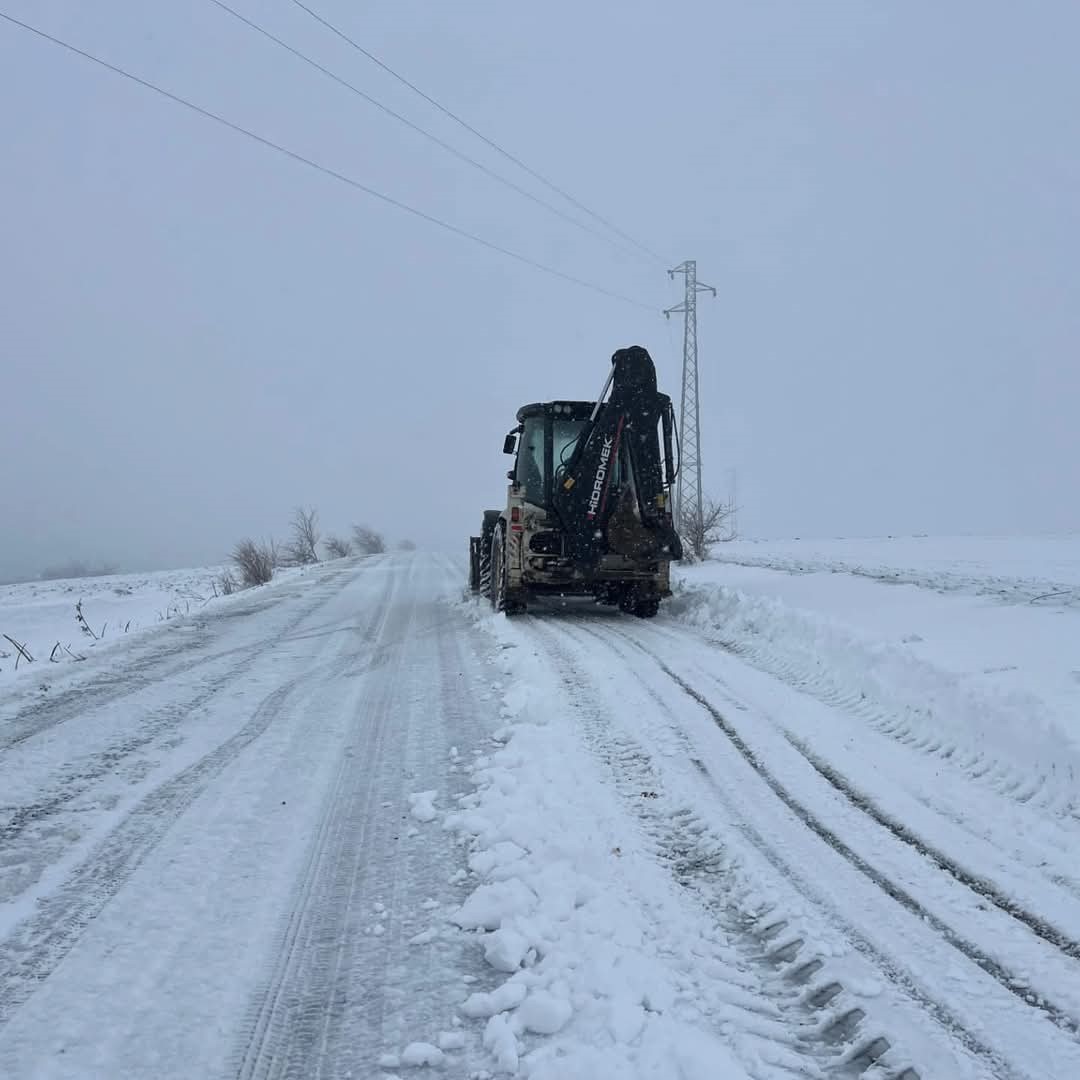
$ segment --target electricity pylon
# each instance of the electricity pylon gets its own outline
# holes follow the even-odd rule
[[[704,504],[702,487],[697,339],[697,309],[696,300],[698,292],[710,292],[716,297],[716,288],[697,282],[696,260],[688,260],[668,272],[670,279],[681,273],[685,278],[685,297],[684,302],[664,311],[666,317],[677,311],[685,314],[681,405],[679,425],[681,456],[673,516],[681,535],[690,538],[702,537]]]

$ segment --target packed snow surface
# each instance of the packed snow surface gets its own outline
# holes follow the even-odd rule
[[[725,545],[717,562],[682,569],[658,619],[645,621],[583,603],[550,603],[510,620],[465,594],[458,562],[413,553],[339,562],[141,624],[79,661],[35,663],[0,685],[0,1076],[56,1078],[331,1076],[562,1080],[777,1080],[858,1075],[868,1080],[1064,1080],[1080,1075],[1080,738],[1077,733],[1080,557],[1064,540],[917,540]],[[0,620],[33,611],[29,586],[0,594]],[[144,581],[147,613],[182,582]],[[61,616],[76,599],[50,584],[41,595]],[[48,641],[60,623],[30,632],[25,640]]]

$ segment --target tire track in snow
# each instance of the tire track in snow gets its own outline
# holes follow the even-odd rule
[[[437,933],[426,944],[414,940],[415,921],[442,926],[427,899],[439,896],[459,905],[468,886],[450,875],[463,869],[464,852],[433,824],[423,824],[410,817],[408,794],[417,787],[438,790],[440,799],[452,800],[457,788],[473,788],[450,747],[467,742],[473,722],[487,728],[491,718],[477,718],[466,708],[473,694],[462,685],[470,676],[457,638],[461,616],[431,595],[443,586],[445,572],[421,579],[412,563],[400,577],[400,601],[390,603],[373,630],[377,650],[387,656],[376,677],[359,689],[349,742],[351,752],[324,794],[320,823],[283,919],[281,935],[266,978],[258,988],[229,1066],[229,1074],[244,1079],[374,1076],[378,1057],[445,1028],[461,1000],[461,975],[475,964],[472,938],[459,932]],[[447,1065],[463,1066],[475,1049],[467,1045],[448,1054]],[[377,934],[368,933],[373,917],[381,924]]]
[[[714,644],[754,667],[815,698],[828,706],[845,710],[887,737],[913,749],[956,765],[964,774],[1022,805],[1031,804],[1050,810],[1063,822],[1078,819],[1078,810],[1072,798],[1062,804],[1062,793],[1052,786],[1046,773],[1032,774],[1018,771],[1015,766],[988,756],[982,749],[962,748],[955,739],[942,738],[940,734],[920,729],[909,713],[905,716],[890,712],[888,708],[868,701],[863,694],[840,687],[820,671],[806,669],[790,659],[763,648],[743,642],[724,639],[708,639]]]
[[[447,905],[429,902],[437,895],[455,908],[473,886],[450,875],[463,869],[464,851],[451,841],[429,840],[407,816],[409,787],[436,788],[449,803],[474,787],[460,755],[450,753],[494,721],[473,708],[478,697],[460,636],[470,631],[451,607],[429,598],[423,582],[413,582],[415,565],[395,576],[396,593],[372,619],[370,638],[386,662],[356,702],[355,727],[348,739],[349,753],[324,794],[316,833],[309,845],[263,980],[256,988],[227,1073],[241,1079],[382,1076],[374,1064],[379,1055],[443,1029],[461,1001],[461,975],[476,966],[474,938],[463,933],[436,934],[424,945],[414,940],[415,920],[440,926]],[[469,1060],[487,1061],[486,1052],[469,1043],[447,1054],[446,1064],[474,1073]],[[363,925],[374,908],[386,931],[372,936]]]
[[[663,781],[648,752],[625,733],[615,732],[596,706],[581,695],[589,679],[553,630],[534,620],[531,626],[555,660],[571,698],[590,720],[592,751],[612,767],[620,793],[657,845],[654,854],[683,886],[691,889],[740,951],[780,972],[780,983],[767,988],[773,1003],[796,1029],[792,1040],[811,1061],[826,1062],[851,1075],[873,1074],[886,1080],[920,1080],[920,1074],[909,1064],[895,1063],[902,1050],[880,1029],[860,1036],[866,1017],[861,1009],[843,1003],[844,987],[829,975],[822,957],[803,957],[805,942],[799,937],[778,937],[788,924],[785,918],[748,909],[725,853],[725,846],[693,809],[676,801],[665,791]],[[938,1021],[969,1053],[981,1059],[995,1077],[1010,1078],[1018,1076],[1000,1056],[963,1025],[944,1004],[924,993],[905,972],[850,923],[842,921],[843,935],[891,981]],[[800,884],[800,893],[813,898],[816,891],[766,840],[737,807],[731,809],[743,822],[740,831],[784,877]],[[713,789],[716,785],[703,763],[693,757],[692,747],[682,739],[687,757]],[[676,723],[668,705],[634,672],[646,692],[670,716],[677,737]],[[610,641],[593,631],[585,632],[610,646]],[[895,1061],[891,1068],[885,1064],[886,1057]]]
[[[807,1025],[817,1010],[809,1006],[807,985],[817,969],[804,969],[798,977],[785,976],[784,944],[767,943],[755,914],[749,914],[731,899],[739,891],[726,850],[690,806],[670,796],[648,752],[630,737],[613,729],[605,716],[583,695],[580,683],[564,675],[565,688],[585,722],[583,726],[589,751],[610,770],[616,791],[641,829],[645,850],[666,869],[680,886],[693,894],[723,931],[746,967],[747,981],[728,975],[728,981],[740,990],[741,1030],[773,1046],[781,1046],[795,1056],[778,1065],[790,1075],[821,1077],[821,1068],[842,1058],[842,1046],[830,1047],[824,1036],[830,1017],[814,1026]],[[537,629],[561,672],[575,672],[574,662],[549,628]],[[761,1005],[746,1002],[745,994],[761,993]],[[763,994],[762,972],[773,977]]]
[[[631,659],[612,644],[610,633],[614,633],[629,646],[646,656],[689,697],[705,710],[730,743],[780,800],[803,824],[885,893],[934,930],[949,944],[1026,1005],[1046,1016],[1061,1030],[1075,1038],[1080,1030],[1076,1017],[1044,995],[1031,993],[1028,981],[1012,973],[1003,965],[984,955],[983,951],[955,931],[921,904],[904,888],[870,864],[789,792],[734,727],[707,698],[673,671],[628,632],[609,626],[604,634],[581,620],[572,628],[585,638],[601,642],[623,659]],[[628,665],[656,702],[671,714],[666,704],[648,685],[631,661]],[[694,759],[695,767],[712,782],[707,768],[700,760]],[[954,1020],[958,1030],[966,1031],[959,1021]],[[688,755],[694,753],[688,744]],[[926,1001],[934,1000],[923,994]]]
[[[0,946],[0,1028],[75,946],[80,936],[109,900],[120,890],[183,813],[231,763],[272,725],[295,692],[304,684],[335,674],[350,658],[339,658],[316,666],[278,687],[261,701],[246,724],[232,736],[141,799],[73,871],[59,889],[39,900],[34,914],[16,926]],[[323,588],[286,621],[289,632],[331,599],[332,592]],[[253,656],[241,661],[230,673],[234,678],[255,660]],[[213,690],[221,689],[228,681],[215,682]],[[163,682],[176,673],[170,670],[162,675]]]
[[[891,834],[898,840],[916,851],[943,872],[1024,926],[1034,934],[1071,959],[1080,961],[1080,941],[1004,892],[991,880],[964,867],[961,862],[930,842],[883,809],[844,774],[811,749],[806,742],[779,724],[774,724],[775,729],[820,776],[849,803]],[[658,663],[653,653],[633,636],[621,630],[614,630],[623,639]],[[649,627],[650,631],[655,632],[675,645],[679,645],[679,635],[656,627]],[[1055,881],[1059,886],[1076,895],[1067,883]],[[705,672],[707,678],[721,685],[721,681]]]
[[[353,815],[347,801],[362,798],[356,787],[354,758],[345,757],[324,803],[324,808],[275,947],[273,967],[256,994],[231,1073],[242,1080],[251,1078],[320,1075],[321,1053],[325,1051],[332,1009],[327,1008],[320,1019],[318,1005],[325,1003],[326,987],[334,984],[326,975],[335,962],[322,955],[329,945],[340,959],[348,913],[356,886],[356,878],[335,879],[350,865],[340,856],[351,839]],[[393,611],[400,576],[394,574],[379,606],[369,619],[366,637],[377,650]],[[367,733],[362,747],[365,761],[375,757],[383,726],[375,723]],[[294,1048],[300,1044],[300,1060],[308,1060],[308,1073],[299,1072]],[[323,993],[316,996],[321,980]]]
[[[980,1058],[996,1077],[1034,1076],[1026,1071],[1017,1071],[1017,1067],[984,1041],[954,1013],[951,1007],[918,984],[908,968],[885,953],[819,894],[813,883],[763,836],[741,810],[728,800],[724,787],[715,780],[707,766],[697,757],[693,747],[682,733],[680,724],[669,704],[642,675],[640,665],[613,644],[610,634],[612,627],[607,624],[603,632],[590,625],[588,620],[572,618],[561,624],[570,636],[591,644],[599,641],[617,656],[659,708],[668,716],[672,733],[681,743],[688,759],[713,790],[744,823],[739,830],[774,867],[797,886],[802,895],[812,898],[850,942],[894,985],[902,991],[968,1051]],[[903,904],[904,890],[872,867],[789,794],[735,731],[736,741],[728,738],[728,742],[780,799],[781,803],[804,825],[865,876],[862,864],[875,876],[881,878],[888,887],[884,888],[871,876],[870,881],[885,894]],[[615,630],[626,645],[645,653],[684,694],[704,708],[726,737],[724,726],[730,727],[725,719],[721,725],[707,701],[670,671],[629,634]],[[1075,1037],[1075,1020],[1064,1010],[1059,1009],[1051,1002],[1041,1003],[1046,1009],[1026,1000],[1022,989],[1002,983],[1017,999],[1054,1022],[1050,1009],[1060,1017],[1057,1028]],[[560,650],[560,665],[577,674],[567,678],[567,686],[573,691],[575,681],[587,685],[588,679],[576,658]],[[912,897],[918,911],[911,912],[938,931],[940,920],[924,910]],[[979,964],[979,968],[999,982],[1009,976],[999,964],[996,973]],[[804,819],[800,810],[825,831],[824,836]],[[773,921],[780,927],[788,925],[786,917],[779,917]],[[754,757],[756,764],[749,762],[738,743]],[[843,850],[835,848],[829,839],[834,836]],[[975,946],[970,947],[978,955],[981,951]],[[946,925],[946,932],[958,938]],[[759,767],[768,773],[768,778],[759,771]],[[856,861],[850,862],[848,851]],[[832,980],[833,988],[841,985]],[[875,1037],[890,1040],[882,1034]]]
[[[37,843],[35,854],[41,855],[40,835],[52,829],[52,821],[67,811],[100,780],[117,773],[122,765],[147,747],[169,735],[195,710],[205,706],[235,679],[242,676],[270,646],[280,641],[327,601],[330,591],[320,588],[298,608],[274,634],[249,644],[178,665],[167,664],[153,675],[138,675],[131,691],[94,696],[91,692],[89,703],[84,702],[82,714],[115,704],[145,688],[170,681],[196,668],[217,666],[223,659],[233,662],[187,690],[190,696],[148,709],[135,728],[93,754],[75,770],[65,770],[30,802],[0,807],[0,812],[6,820],[0,827],[0,843],[7,849],[21,840],[24,845]],[[32,734],[40,734],[73,717],[66,706],[45,725],[37,727]],[[9,751],[30,737],[29,732],[6,746]],[[62,855],[45,850],[45,854],[50,864]],[[155,650],[153,659],[162,660],[161,650]],[[143,670],[153,670],[148,659]],[[167,652],[165,661],[175,655]],[[340,570],[330,579],[337,580]]]
[[[0,944],[0,968],[6,973],[0,987],[0,1025],[4,1024],[18,1006],[46,979],[74,946],[85,928],[127,881],[182,813],[243,750],[265,732],[279,715],[290,696],[303,681],[322,677],[326,671],[317,668],[282,685],[263,700],[247,724],[213,751],[146,796],[72,874],[60,889],[38,903],[36,913]]]
[[[616,630],[623,640],[648,657],[688,696],[704,708],[731,744],[774,793],[800,821],[892,899],[933,929],[945,941],[967,959],[978,966],[1026,1005],[1042,1012],[1060,1028],[1074,1035],[1080,1033],[1080,1022],[1074,1014],[1053,1002],[1048,995],[1031,992],[1028,981],[987,955],[983,949],[963,936],[927,908],[906,889],[874,866],[858,853],[785,787],[760,756],[743,738],[735,726],[700,692],[632,637]],[[839,789],[852,805],[865,813],[867,809]],[[586,631],[600,640],[608,640],[592,631]],[[1002,908],[1005,914],[1012,916],[1012,912]],[[896,839],[907,842],[895,833]]]
[[[1019,805],[1051,811],[1054,826],[1062,830],[1059,845],[1068,847],[1077,842],[1077,832],[1070,824],[1077,816],[1072,804],[1062,807],[1060,799],[1051,792],[1046,799],[1040,800],[1033,797],[1047,782],[1045,777],[1017,776],[1005,766],[997,765],[981,751],[961,752],[958,746],[917,732],[909,720],[889,714],[886,709],[869,703],[857,692],[845,692],[820,672],[808,673],[796,665],[767,651],[736,642],[712,638],[702,638],[703,642],[721,649],[742,662],[827,706],[841,711],[866,724],[885,737],[954,765],[968,778],[1008,797]],[[981,841],[999,845],[999,839],[973,829],[972,824],[954,810],[923,793],[912,791],[910,795],[932,812]],[[1027,863],[1027,868],[1080,900],[1080,880],[1059,865],[1051,870],[1043,863]],[[683,632],[654,624],[647,629],[677,645]]]
[[[981,948],[961,935],[930,911],[904,888],[875,867],[851,848],[837,833],[822,822],[814,813],[791,794],[722,714],[706,697],[661,662],[657,662],[661,668],[683,692],[704,708],[738,752],[776,795],[800,821],[892,899],[929,926],[948,944],[995,979],[998,983],[1025,1004],[1042,1012],[1062,1029],[1075,1033],[1080,1029],[1077,1019],[1069,1012],[1053,1003],[1046,995],[1035,995],[1026,989],[1026,981],[986,955]]]
[[[1037,936],[1071,959],[1080,960],[1080,943],[1052,923],[1027,908],[1000,890],[992,881],[967,870],[951,857],[887,813],[842,774],[808,747],[803,741],[787,732],[780,732],[784,737],[825,781],[854,806],[900,841],[919,853],[941,871],[1024,926]]]

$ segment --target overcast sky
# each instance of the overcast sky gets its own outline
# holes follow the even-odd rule
[[[1079,530],[1080,257],[1080,4],[1056,2],[659,2],[306,0],[390,65],[673,265],[690,257],[720,296],[700,301],[700,356],[705,487],[722,496],[736,468],[744,533],[760,536]],[[242,534],[282,536],[292,505],[313,503],[331,529],[362,520],[427,547],[463,552],[485,506],[499,506],[505,486],[501,439],[524,401],[596,394],[614,348],[639,342],[655,353],[663,386],[677,396],[682,330],[656,314],[561,281],[442,231],[224,129],[0,21],[0,578],[73,557],[147,568],[219,560]],[[662,309],[681,298],[660,264],[626,253],[558,219],[359,100],[205,0],[165,5],[137,0],[2,0],[0,8],[385,193],[532,258]],[[284,0],[230,0],[240,10],[381,100],[543,197],[557,199]]]

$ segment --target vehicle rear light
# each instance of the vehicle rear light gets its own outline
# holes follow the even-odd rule
[[[519,523],[521,519],[521,508],[516,506],[511,508],[511,523]]]

